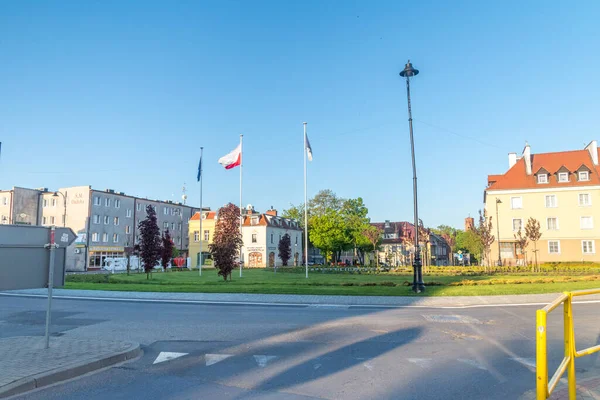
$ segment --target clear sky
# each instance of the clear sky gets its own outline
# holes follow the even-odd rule
[[[5,1],[0,4],[0,139],[3,143],[0,165],[0,188],[90,185],[152,198],[180,200],[182,183],[187,183],[190,204],[199,205],[199,186],[195,180],[200,147],[204,145],[204,204],[213,208],[239,200],[239,170],[225,171],[216,161],[235,147],[244,133],[244,201],[263,211],[272,205],[280,210],[303,201],[302,122],[306,120],[315,160],[309,164],[309,196],[326,187],[343,197],[363,197],[373,220],[412,220],[411,168],[405,85],[398,74],[409,57],[420,73],[411,84],[421,215],[427,226],[446,224],[462,227],[463,218],[481,209],[487,174],[505,172],[508,152],[520,152],[528,140],[534,153],[583,148],[591,139],[600,139],[600,47],[600,2],[514,1],[210,1],[74,1]]]

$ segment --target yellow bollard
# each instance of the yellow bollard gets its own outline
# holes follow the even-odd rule
[[[547,331],[546,327],[547,317],[547,312],[542,309],[536,311],[536,338],[537,336],[536,345],[536,400],[546,400],[548,397],[548,375],[547,352]]]
[[[569,400],[576,400],[576,386],[575,363],[575,353],[574,328],[573,323],[572,300],[572,293],[565,293],[568,297],[564,302],[564,347],[565,345],[564,354],[565,358],[569,359],[567,370],[568,372],[568,382]]]

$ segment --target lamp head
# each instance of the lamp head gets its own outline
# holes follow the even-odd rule
[[[405,66],[404,70],[400,72],[400,76],[409,78],[417,75],[419,72],[418,70],[413,68],[412,64],[409,59],[407,63]]]

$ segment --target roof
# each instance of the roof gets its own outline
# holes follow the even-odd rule
[[[215,219],[216,213],[215,211],[208,211],[205,219]],[[198,220],[200,219],[199,214],[200,216],[200,212],[199,211],[195,213],[194,214],[190,219],[191,220]]]
[[[285,229],[292,230],[296,230],[300,231],[302,230],[298,223],[294,220],[277,216],[266,214],[255,214],[253,215],[244,216],[243,226],[267,226]],[[257,218],[259,219],[258,223],[252,224],[252,218]]]
[[[407,240],[412,238],[414,234],[414,225],[409,222],[405,221],[399,222],[394,222],[389,221],[385,222],[379,222],[371,223],[371,225],[377,227],[383,232],[384,236],[382,239],[382,244],[402,244]],[[386,238],[384,234],[398,234],[397,238]]]
[[[486,190],[532,189],[600,185],[600,167],[594,164],[591,156],[588,150],[580,150],[548,153],[534,154],[531,156],[532,172],[531,176],[526,174],[526,169],[525,160],[522,156],[505,174],[499,175],[488,175],[488,186]],[[576,178],[570,177],[569,182],[558,182],[556,173],[563,167],[571,173],[578,171],[583,166],[590,170],[589,181],[578,181]],[[537,174],[542,168],[549,173],[548,183],[542,184],[537,183]]]

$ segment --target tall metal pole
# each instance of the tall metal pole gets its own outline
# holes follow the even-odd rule
[[[304,164],[304,221],[305,251],[305,277],[308,278],[308,219],[307,215],[308,211],[307,194],[307,122],[303,122],[304,130],[304,153],[303,151]]]
[[[412,289],[415,293],[419,293],[425,290],[425,289],[422,277],[422,268],[419,241],[419,228],[418,205],[417,182],[417,177],[415,156],[413,130],[412,115],[410,93],[410,77],[417,75],[419,71],[413,68],[409,60],[404,70],[400,72],[401,76],[406,78],[409,129],[410,133],[413,179],[413,191],[414,213],[414,230],[415,228],[414,243],[415,253],[413,267],[413,284]]]
[[[66,213],[67,205],[66,198],[66,194],[63,194],[61,193],[63,196],[64,211],[63,212],[63,227],[66,227]]]
[[[53,225],[50,229],[50,237],[49,244],[45,246],[49,249],[50,253],[49,260],[48,287],[48,299],[46,315],[45,338],[45,349],[49,348],[50,327],[51,321],[52,296],[54,275],[55,253],[56,244],[55,241],[55,226]]]
[[[240,235],[243,241],[243,233],[242,229],[243,219],[243,215],[242,194],[242,179],[243,155],[243,145],[242,147],[243,139],[243,134],[240,134]],[[240,277],[242,277],[243,262],[242,260],[243,242],[241,247],[240,245],[240,253],[239,257],[240,265]]]
[[[499,219],[498,204],[502,202],[501,201],[500,199],[496,198],[496,218],[497,231],[498,251],[498,266],[502,266],[501,251],[500,241],[499,226]]]
[[[199,272],[199,276],[202,276],[203,254],[203,249],[202,245],[203,237],[203,231],[202,227],[203,223],[203,199],[202,182],[203,178],[202,169],[203,147],[201,147],[200,169],[199,173],[200,179],[200,214],[199,233],[200,253],[198,263]]]

